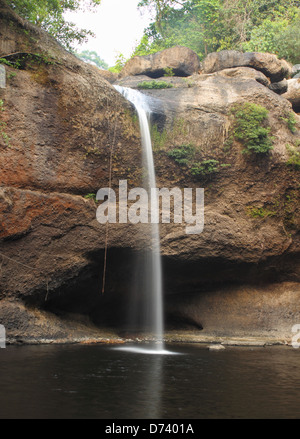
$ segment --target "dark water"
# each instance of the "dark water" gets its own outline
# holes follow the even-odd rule
[[[232,348],[219,352],[211,352],[198,345],[172,345],[171,349],[183,355],[147,355],[121,351],[105,346],[79,346],[56,346],[10,347],[0,350],[0,419],[38,418],[97,419],[170,419],[247,418],[300,418],[300,351],[289,348]]]

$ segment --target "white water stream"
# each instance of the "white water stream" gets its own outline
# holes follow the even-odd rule
[[[163,338],[164,334],[163,313],[162,269],[161,264],[160,239],[159,224],[151,223],[151,236],[149,237],[151,244],[151,255],[147,262],[147,266],[144,267],[144,275],[147,280],[146,291],[148,296],[147,305],[150,309],[146,310],[148,315],[152,332],[156,340],[155,349],[159,352],[164,351],[164,343]],[[151,110],[149,106],[147,96],[136,90],[119,86],[115,86],[116,90],[120,92],[125,98],[133,104],[137,112],[139,120],[143,154],[143,161],[147,171],[144,180],[144,186],[150,193],[152,188],[156,188],[156,179],[154,163],[150,130],[150,120]],[[153,204],[158,210],[158,198],[154,199],[152,194],[151,203],[151,209],[153,209]]]

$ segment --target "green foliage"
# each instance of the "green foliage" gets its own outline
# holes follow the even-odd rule
[[[182,166],[187,166],[192,158],[193,158],[195,153],[195,149],[193,145],[189,144],[190,145],[183,145],[168,152],[168,156],[173,159],[178,164]]]
[[[210,176],[219,172],[221,168],[226,168],[232,166],[229,164],[220,164],[219,160],[211,159],[205,160],[200,162],[196,162],[195,159],[196,150],[193,145],[189,144],[190,145],[183,145],[171,150],[166,154],[175,161],[179,165],[184,167],[188,167],[192,176],[197,177],[203,177]]]
[[[195,81],[194,81],[189,78],[182,78],[182,79],[186,84],[188,88],[192,88],[192,87],[196,86],[196,85]]]
[[[254,206],[248,206],[246,209],[246,213],[249,217],[260,220],[276,217],[276,221],[281,220],[284,228],[293,229],[298,229],[299,225],[297,217],[298,217],[299,201],[299,190],[291,188],[286,194],[281,194],[274,199],[269,201],[267,205],[262,207]]]
[[[290,166],[294,167],[295,169],[300,170],[300,151],[299,147],[293,147],[289,145],[287,145],[287,149],[289,153],[290,157],[288,161],[287,160],[287,165]]]
[[[285,226],[291,229],[295,229],[298,230],[299,228],[299,223],[297,219],[297,211],[299,208],[299,190],[293,190],[288,193],[290,194],[285,194],[285,199],[283,200],[282,213],[283,219]]]
[[[161,131],[159,130],[157,125],[155,124],[154,123],[151,127],[151,137],[153,145],[153,149],[156,151],[160,151],[164,149],[165,149],[166,144],[168,141],[168,132],[165,130]]]
[[[194,164],[191,169],[191,174],[194,176],[205,176],[213,174],[219,172],[219,165],[220,165],[219,161],[212,159],[208,159],[210,160],[206,160],[199,163],[194,163]]]
[[[90,147],[84,147],[85,153],[85,158],[86,158],[91,155],[99,156],[101,153],[99,149],[100,148],[94,147],[88,146]]]
[[[33,0],[10,0],[6,2],[20,15],[33,23],[37,25],[42,25],[43,22],[48,16],[56,11],[60,11],[62,7],[59,0],[41,0],[37,2]]]
[[[0,64],[2,64],[6,65],[10,67],[14,67],[13,64],[4,58],[0,58]]]
[[[189,47],[196,51],[202,57],[211,51],[217,50],[218,46],[218,41],[221,37],[218,24],[222,2],[221,0],[174,1],[168,0],[151,0],[141,2],[140,5],[155,8],[156,12],[156,19],[145,32],[144,36],[135,51],[133,55],[144,55],[178,45]]]
[[[251,103],[237,104],[231,109],[231,113],[235,116],[234,129],[234,137],[245,145],[244,153],[267,154],[272,148],[273,139],[270,136],[271,127],[267,127],[268,115],[268,111],[266,108],[256,104]]]
[[[137,88],[142,89],[163,89],[172,88],[173,86],[173,85],[164,81],[159,81],[154,80],[150,81],[146,81],[140,82],[137,86]]]
[[[171,145],[175,145],[181,143],[184,145],[190,144],[189,131],[185,120],[180,118],[174,120],[172,128],[167,129],[159,129],[156,124],[152,124],[151,129],[151,136],[153,144],[153,148],[155,152],[159,152],[167,149]]]
[[[299,207],[299,190],[289,190],[289,192],[279,196],[272,201],[270,201],[266,207],[249,206],[246,210],[247,215],[252,218],[261,220],[263,219],[276,217],[277,219],[281,219],[284,227],[291,229],[298,229],[297,211]]]
[[[300,35],[299,0],[144,0],[140,2],[140,7],[148,7],[155,15],[155,19],[146,30],[140,43],[135,50],[134,55],[145,55],[177,45],[181,45],[192,48],[202,58],[211,52],[227,49],[258,51],[269,51],[287,59],[294,63],[299,62],[300,44]]]
[[[220,167],[224,169],[227,168],[229,168],[233,165],[229,164],[221,164]]]
[[[22,17],[28,20],[34,24],[46,30],[68,49],[71,50],[74,43],[80,44],[87,40],[87,37],[93,35],[90,31],[83,29],[78,29],[74,23],[66,21],[64,13],[70,11],[82,11],[87,9],[91,9],[100,4],[101,0],[39,0],[38,2],[34,0],[7,0],[8,4]]]
[[[276,216],[277,213],[275,211],[271,211],[262,207],[252,207],[252,206],[247,208],[247,214],[253,218],[260,218],[264,219],[264,218]]]
[[[247,43],[243,44],[243,49],[247,51],[253,51],[268,52],[276,54],[281,58],[285,58],[292,63],[297,63],[300,59],[300,13],[297,14],[294,8],[290,8],[289,14],[278,13],[275,18],[271,17],[264,20],[260,26],[256,27],[252,30],[250,39]]]
[[[296,128],[297,123],[294,112],[290,111],[286,116],[287,117],[282,117],[282,119],[287,125],[289,129],[293,134],[296,133],[297,129]]]
[[[170,77],[175,76],[175,74],[172,68],[167,67],[167,68],[164,69],[165,73],[164,76],[166,77]]]
[[[299,63],[300,59],[300,11],[295,18],[289,24],[279,35],[278,33],[276,40],[278,53],[279,57],[284,58],[291,62],[293,64]]]
[[[98,55],[96,51],[93,51],[85,50],[79,53],[75,53],[77,57],[86,62],[96,66],[102,69],[108,70],[108,64]]]
[[[153,28],[153,23],[149,28],[145,30],[145,33],[142,38],[140,42],[135,49],[131,57],[140,56],[142,56],[152,54],[160,50],[157,46],[150,34],[151,34],[151,32],[150,28]]]
[[[95,203],[96,201],[96,195],[95,193],[91,193],[84,196],[84,198],[88,200],[90,200],[90,199],[94,201]]]
[[[17,73],[13,72],[11,72],[10,74],[9,72],[7,79],[8,77],[8,80],[12,79],[16,77]]]
[[[18,53],[8,56],[9,60],[5,58],[0,58],[0,64],[3,60],[3,64],[7,65],[16,69],[24,69],[28,67],[32,67],[38,65],[52,65],[56,63],[56,60],[50,56],[46,54],[32,53],[27,53]]]
[[[187,142],[175,147],[174,148],[166,151],[166,155],[174,161],[179,166],[183,168],[184,172],[189,173],[191,177],[202,178],[212,177],[216,174],[227,168],[231,167],[231,164],[221,163],[221,161],[212,158],[204,159],[201,149],[193,144]],[[180,138],[189,138],[189,130],[183,120],[179,120],[174,124],[172,136],[168,131],[168,134],[162,133],[164,145],[165,150],[165,144],[171,142],[172,144],[177,143]]]
[[[274,20],[270,18],[264,20],[260,26],[256,27],[252,30],[250,40],[242,45],[245,51],[269,52],[278,54],[278,43],[277,38],[287,27],[289,22],[286,18]]]
[[[123,54],[121,53],[120,52],[117,56],[116,60],[116,64],[112,67],[111,66],[108,70],[114,73],[120,73],[123,68],[125,65],[127,61],[127,60]]]

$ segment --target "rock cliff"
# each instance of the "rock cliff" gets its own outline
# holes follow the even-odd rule
[[[119,180],[127,179],[130,187],[140,186],[143,173],[138,125],[133,109],[96,68],[83,63],[60,47],[51,37],[19,18],[0,0],[0,58],[5,59],[6,83],[0,90],[1,115],[0,138],[0,203],[1,217],[0,240],[0,323],[5,325],[10,339],[29,341],[76,339],[87,335],[101,338],[101,327],[124,328],[129,297],[139,257],[148,245],[145,227],[128,224],[100,225],[96,219],[96,204],[93,198],[97,190],[110,184],[117,189]],[[234,65],[222,54],[222,66],[214,54],[200,66],[194,53],[191,62],[178,59],[182,50],[176,49],[176,63],[170,64],[170,53],[154,57],[146,70],[126,65],[117,84],[135,88],[148,81],[164,82],[169,88],[142,90],[153,100],[152,131],[158,187],[205,188],[205,229],[201,235],[186,235],[184,225],[162,224],[161,241],[164,271],[167,322],[170,328],[203,328],[203,333],[221,335],[270,335],[276,340],[288,340],[293,324],[299,323],[300,274],[299,259],[299,117],[293,111],[291,102],[268,87],[289,73],[289,65],[275,57],[249,56]],[[238,139],[235,109],[244,104],[255,104],[267,110],[266,126],[273,147],[268,154],[243,154],[244,144]],[[105,241],[109,239],[105,295],[101,294]],[[163,76],[171,70],[180,76]]]

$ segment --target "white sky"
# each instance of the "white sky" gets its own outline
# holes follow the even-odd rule
[[[96,34],[96,38],[90,38],[89,42],[77,47],[77,51],[88,50],[96,51],[102,59],[103,59],[112,67],[115,63],[116,56],[121,53],[127,58],[131,55],[133,50],[143,35],[143,31],[148,25],[150,21],[150,15],[145,11],[141,12],[137,7],[140,0],[102,0],[101,5],[97,7],[96,12],[88,12],[70,13],[66,14],[67,20],[74,22],[78,27],[87,29],[92,31]]]

